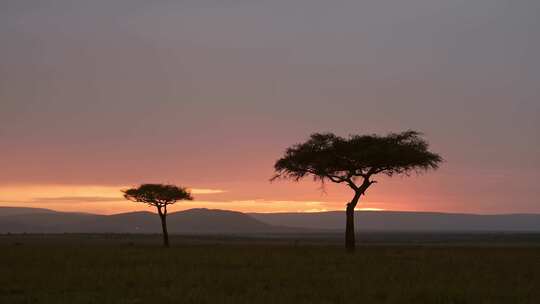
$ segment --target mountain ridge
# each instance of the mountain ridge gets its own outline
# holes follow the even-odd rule
[[[247,213],[218,209],[196,208],[169,213],[167,219],[170,232],[174,234],[207,234],[306,233],[334,232],[343,231],[345,211],[335,211],[304,213],[285,212],[279,213]],[[540,232],[540,214],[480,214],[429,212],[377,211],[357,211],[355,219],[356,229],[362,231],[380,231],[403,232],[411,231],[424,232]],[[0,233],[159,233],[161,228],[157,215],[149,211],[138,211],[106,215],[88,213],[64,212],[41,208],[0,207]]]

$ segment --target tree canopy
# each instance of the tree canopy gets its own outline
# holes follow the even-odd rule
[[[274,166],[276,174],[272,179],[283,178],[292,179],[297,181],[309,175],[321,181],[328,180],[338,183],[346,182],[350,184],[360,177],[364,179],[376,174],[384,174],[390,176],[398,174],[408,174],[412,172],[419,172],[437,168],[442,159],[438,154],[428,151],[428,144],[423,138],[421,133],[409,130],[401,133],[391,133],[385,136],[375,135],[353,135],[345,138],[329,133],[317,133],[312,135],[308,141],[290,147],[282,158],[277,161]]]
[[[156,207],[164,207],[175,203],[181,200],[194,200],[190,192],[185,188],[173,185],[155,184],[143,184],[136,188],[133,188],[123,191],[125,198],[131,201],[144,203]]]

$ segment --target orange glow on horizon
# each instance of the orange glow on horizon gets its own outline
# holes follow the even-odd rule
[[[43,208],[69,212],[83,212],[105,214],[140,211],[155,211],[149,206],[131,202],[124,199],[121,190],[129,187],[125,186],[70,185],[13,185],[9,186],[0,186],[0,206]],[[195,201],[181,201],[170,207],[170,211],[178,211],[195,208],[219,209],[243,212],[271,213],[276,212],[311,212],[342,211],[343,203],[307,200],[277,200],[263,199],[241,200],[219,196],[222,194],[227,194],[227,190],[204,188],[189,188],[197,196]],[[378,211],[386,210],[368,202],[363,202],[364,206],[357,209],[364,211]]]

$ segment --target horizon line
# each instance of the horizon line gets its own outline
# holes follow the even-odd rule
[[[368,208],[364,209],[360,208],[361,209],[355,209],[356,212],[381,213],[422,213],[437,214],[460,215],[485,216],[519,215],[540,215],[540,213],[511,213],[513,212],[505,213],[470,213],[462,212],[440,211],[425,211],[417,210],[419,211],[403,210],[385,210],[387,209],[373,210],[377,208]],[[333,210],[315,211],[287,211],[265,212],[247,212],[227,209],[209,208],[202,207],[200,208],[190,208],[171,212],[170,214],[184,212],[194,210],[222,211],[229,212],[235,212],[245,214],[312,214],[336,212],[344,212],[346,211],[337,209]],[[11,208],[34,209],[46,210],[59,213],[72,213],[110,216],[133,213],[157,213],[152,211],[132,211],[107,214],[88,212],[66,211],[61,211],[49,208],[30,207],[18,206],[10,206],[0,205],[0,208]]]

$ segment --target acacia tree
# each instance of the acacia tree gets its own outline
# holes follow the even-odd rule
[[[413,172],[419,173],[432,169],[437,169],[442,160],[441,156],[428,150],[429,145],[423,138],[421,133],[411,130],[399,133],[391,133],[385,136],[373,135],[352,135],[347,138],[342,138],[331,133],[313,134],[308,141],[293,146],[287,149],[284,156],[276,162],[274,167],[276,173],[272,180],[283,178],[298,181],[308,176],[312,176],[315,180],[323,183],[327,181],[346,184],[355,192],[352,199],[346,206],[346,230],[345,237],[346,247],[350,252],[355,250],[354,211],[361,197],[371,185],[378,182],[372,178],[377,174],[390,176],[399,175],[409,175]]]
[[[193,200],[191,193],[184,188],[173,185],[155,184],[143,184],[138,187],[122,191],[126,199],[135,202],[139,202],[147,204],[147,205],[156,207],[161,221],[162,226],[164,246],[169,248],[169,242],[166,219],[168,206],[182,200]]]

